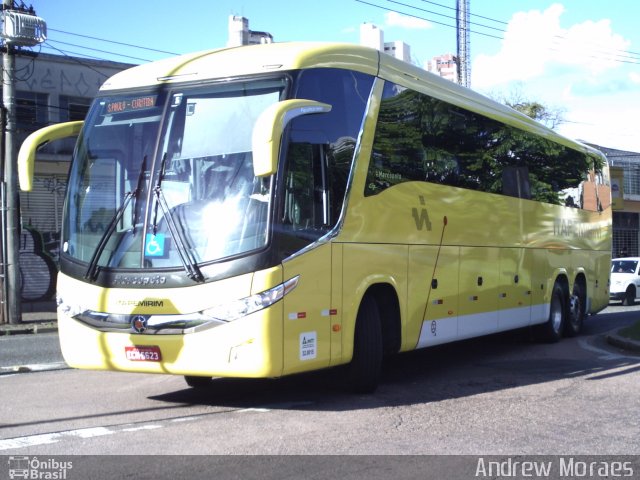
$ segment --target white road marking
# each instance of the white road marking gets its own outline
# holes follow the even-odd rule
[[[90,428],[43,434],[34,435],[3,440],[0,440],[0,451],[4,450],[42,445],[55,443],[67,437],[89,438],[117,433],[115,431],[102,427],[92,427]]]

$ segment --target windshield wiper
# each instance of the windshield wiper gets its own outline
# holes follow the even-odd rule
[[[133,198],[137,198],[141,191],[142,183],[146,167],[147,155],[143,159],[135,190],[126,192],[122,203],[115,213],[105,231],[101,237],[99,243],[94,251],[84,276],[85,279],[90,280],[95,279],[98,267],[98,261],[104,250],[119,221],[120,221],[127,207]],[[132,233],[135,233],[135,225],[136,215],[135,210],[136,206],[134,204],[132,216]]]
[[[135,198],[137,199],[142,190],[142,183],[146,169],[147,155],[144,155],[143,159],[140,172],[137,181]],[[132,216],[131,220],[132,224],[132,232],[135,236],[135,232],[137,220],[137,202],[135,202],[132,209]]]
[[[153,190],[156,201],[152,227],[154,236],[157,232],[157,223],[158,205],[162,209],[163,215],[167,220],[167,224],[172,237],[173,237],[179,257],[189,278],[197,282],[204,282],[204,277],[190,251],[187,247],[187,243],[184,237],[183,231],[177,227],[174,217],[167,203],[161,187],[165,172],[167,153],[165,152],[162,159],[157,181]]]

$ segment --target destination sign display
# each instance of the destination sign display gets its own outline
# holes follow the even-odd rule
[[[105,110],[107,114],[114,114],[141,110],[156,107],[157,95],[147,95],[131,98],[125,98],[108,102],[105,105]]]

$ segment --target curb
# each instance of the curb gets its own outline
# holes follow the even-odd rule
[[[62,370],[71,368],[64,362],[55,362],[57,363],[36,364],[24,365],[20,365],[5,367],[0,367],[0,376],[4,375],[22,373],[28,373],[45,371]]]
[[[53,333],[58,331],[58,327],[57,322],[54,321],[50,322],[34,322],[19,324],[6,324],[0,325],[0,336],[29,334],[46,333]]]
[[[640,353],[640,342],[620,335],[618,333],[620,329],[615,332],[605,335],[607,342],[612,345],[623,349],[637,353]]]

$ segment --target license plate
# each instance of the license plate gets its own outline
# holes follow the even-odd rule
[[[141,361],[160,362],[162,359],[160,348],[157,346],[125,346],[125,355],[127,360],[134,361]]]

